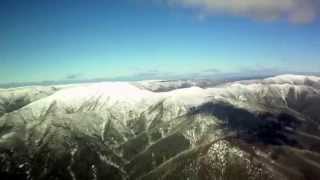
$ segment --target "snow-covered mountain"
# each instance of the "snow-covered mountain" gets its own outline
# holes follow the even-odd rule
[[[270,78],[227,83],[216,86],[214,82],[201,80],[177,81],[106,82],[58,86],[26,87],[7,89],[0,89],[0,174],[2,178],[33,179],[289,179],[320,179],[320,77],[312,76],[283,75]]]

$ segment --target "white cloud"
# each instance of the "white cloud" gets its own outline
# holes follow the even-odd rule
[[[318,14],[319,10],[319,0],[164,0],[171,5],[181,6],[187,8],[194,8],[198,9],[203,13],[208,15],[217,14],[227,14],[231,15],[238,16],[248,17],[261,20],[272,20],[283,19],[295,23],[309,23],[315,20]]]

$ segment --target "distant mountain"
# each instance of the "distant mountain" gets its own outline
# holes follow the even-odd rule
[[[0,90],[0,179],[6,179],[145,179],[208,180],[223,179],[310,180],[320,179],[320,77],[314,76],[282,75],[269,78],[220,83],[202,80],[116,82],[107,82],[52,86],[33,86]]]

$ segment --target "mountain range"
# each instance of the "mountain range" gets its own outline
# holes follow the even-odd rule
[[[61,179],[79,180],[96,179],[121,179],[212,180],[255,179],[272,180],[311,180],[320,179],[320,77],[287,74],[261,79],[242,80],[217,84],[209,80],[155,80],[128,82],[100,82],[43,86],[34,86],[0,89],[0,179],[44,179],[48,180]]]

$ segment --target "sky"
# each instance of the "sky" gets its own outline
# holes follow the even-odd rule
[[[0,83],[74,80],[81,79],[155,79],[210,77],[231,73],[242,74],[284,73],[291,72],[319,72],[320,68],[320,23],[319,19],[320,5],[318,0],[217,0],[30,0],[26,1],[18,0],[0,0]]]

